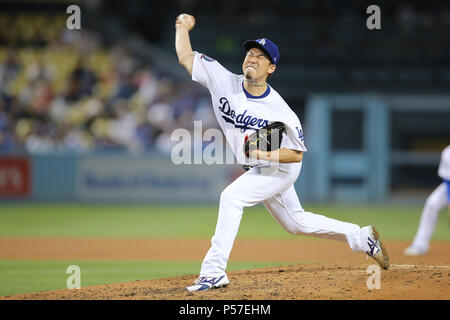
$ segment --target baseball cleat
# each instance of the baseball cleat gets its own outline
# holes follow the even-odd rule
[[[389,269],[389,259],[387,251],[382,243],[379,239],[379,235],[374,226],[369,226],[368,230],[369,234],[367,241],[368,249],[366,252],[366,254],[373,258],[383,269]]]
[[[229,283],[229,281],[226,275],[222,275],[224,276],[216,277],[200,277],[196,280],[194,282],[192,286],[188,286],[186,289],[191,292],[198,291],[203,291],[207,290],[211,288],[219,288],[227,286]]]
[[[425,255],[427,252],[428,251],[424,249],[420,249],[416,247],[412,246],[410,246],[404,250],[404,255],[409,256],[416,256]]]

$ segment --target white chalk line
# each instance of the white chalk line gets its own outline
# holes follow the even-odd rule
[[[407,269],[418,268],[416,269],[423,268],[435,269],[444,268],[444,269],[446,268],[450,269],[450,266],[442,266],[436,265],[438,266],[430,265],[407,265],[395,264],[391,264],[390,267],[394,267],[398,268]]]

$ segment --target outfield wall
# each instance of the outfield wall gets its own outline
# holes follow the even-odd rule
[[[210,165],[173,165],[168,155],[154,154],[134,156],[128,154],[88,155],[59,154],[45,155],[6,155],[0,156],[0,194],[2,200],[35,201],[65,201],[136,202],[184,203],[189,202],[208,202],[217,201],[223,188],[239,174],[240,166]]]
[[[155,153],[135,156],[128,154],[100,154],[78,155],[60,153],[62,154],[30,155],[23,154],[9,155],[0,155],[0,201],[67,201],[113,203],[119,202],[134,203],[217,203],[223,189],[236,178],[244,172],[240,165],[208,165],[204,164],[174,165],[168,155]],[[307,185],[307,173],[304,169],[296,185],[301,200],[308,200]]]

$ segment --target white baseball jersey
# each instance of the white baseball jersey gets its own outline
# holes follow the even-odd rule
[[[307,151],[304,142],[302,127],[298,117],[276,91],[269,85],[265,93],[257,97],[250,95],[244,88],[244,76],[233,74],[216,61],[203,54],[194,51],[194,59],[192,71],[192,79],[204,86],[210,91],[214,111],[218,122],[238,162],[242,164],[248,164],[249,160],[244,155],[243,148],[245,137],[273,122],[279,121],[285,124],[286,132],[283,136],[280,148],[285,148],[303,151]],[[256,166],[271,165],[267,161],[257,160]]]
[[[442,153],[438,171],[438,175],[443,179],[446,180],[450,180],[450,145],[446,147]]]

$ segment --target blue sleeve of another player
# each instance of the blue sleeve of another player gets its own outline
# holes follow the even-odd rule
[[[444,180],[445,183],[447,188],[447,198],[449,205],[450,203],[450,180]]]

